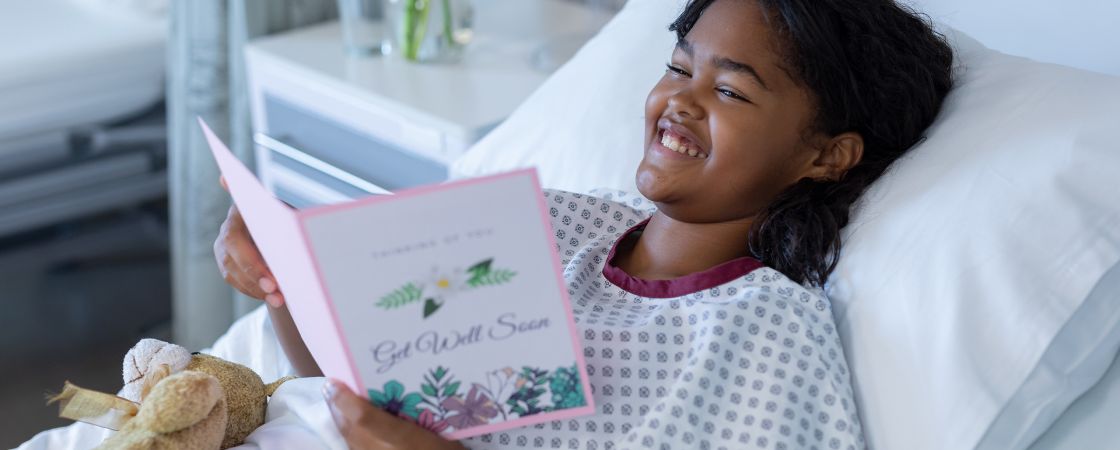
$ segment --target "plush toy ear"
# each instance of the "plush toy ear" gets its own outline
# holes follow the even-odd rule
[[[224,394],[216,377],[201,372],[191,371],[184,371],[167,377],[153,389],[141,409],[135,420],[142,420],[144,427],[154,432],[167,434],[188,428],[206,419],[212,414],[222,414],[220,429],[224,431],[227,422]]]
[[[145,391],[155,385],[155,381],[150,383],[145,381],[146,377],[152,369],[156,369],[163,365],[169,366],[169,373],[176,373],[185,369],[191,360],[190,352],[180,346],[168,343],[155,339],[143,339],[136,344],[126,355],[123,362],[123,376],[124,386],[118,395],[134,402],[140,402],[145,396]]]

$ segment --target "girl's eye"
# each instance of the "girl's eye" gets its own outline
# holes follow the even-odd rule
[[[749,102],[749,100],[733,91],[726,88],[717,88],[717,91],[721,94],[729,98],[737,100]]]
[[[679,67],[672,64],[666,64],[667,72],[670,72],[680,76],[688,77],[690,74],[682,68]]]

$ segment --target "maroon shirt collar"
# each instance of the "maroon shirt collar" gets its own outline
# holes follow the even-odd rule
[[[650,298],[674,298],[716,287],[741,277],[764,265],[754,257],[742,257],[734,259],[705,270],[669,280],[648,280],[632,276],[614,264],[614,258],[619,245],[633,233],[644,228],[648,222],[648,218],[624,232],[615,242],[610,251],[602,273],[608,281],[633,294]]]

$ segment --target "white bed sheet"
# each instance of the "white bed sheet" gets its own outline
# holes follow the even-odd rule
[[[307,378],[290,381],[279,388],[269,403],[265,424],[249,436],[246,443],[236,449],[346,449],[345,444],[332,421],[320,394],[323,378]],[[1069,450],[1087,448],[1120,449],[1120,436],[1115,431],[1115,418],[1120,418],[1120,359],[1118,359],[1099,384],[1078,400],[1048,432],[1031,449]],[[263,306],[239,320],[205,352],[251,367],[268,382],[294,372],[277,341],[266,311]],[[42,432],[20,446],[18,450],[83,450],[93,448],[110,435],[111,431],[82,423]]]
[[[270,400],[264,425],[249,435],[245,444],[235,448],[239,450],[261,449],[278,450],[347,449],[331,418],[321,394],[322,378],[305,378],[290,381],[282,385]],[[239,320],[205,352],[252,368],[267,382],[294,373],[275,337],[267,312],[262,306]],[[83,423],[76,423],[72,425],[42,432],[20,446],[18,450],[82,450],[94,448],[113,432]]]
[[[15,151],[4,143],[74,126],[103,122],[139,111],[159,101],[163,94],[167,21],[159,16],[135,14],[71,0],[0,0],[0,60],[0,153]]]

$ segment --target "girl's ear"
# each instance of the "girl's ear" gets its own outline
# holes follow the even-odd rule
[[[830,138],[822,148],[813,163],[812,178],[820,180],[839,180],[850,169],[859,163],[862,158],[864,144],[861,134],[854,132],[845,132]]]

